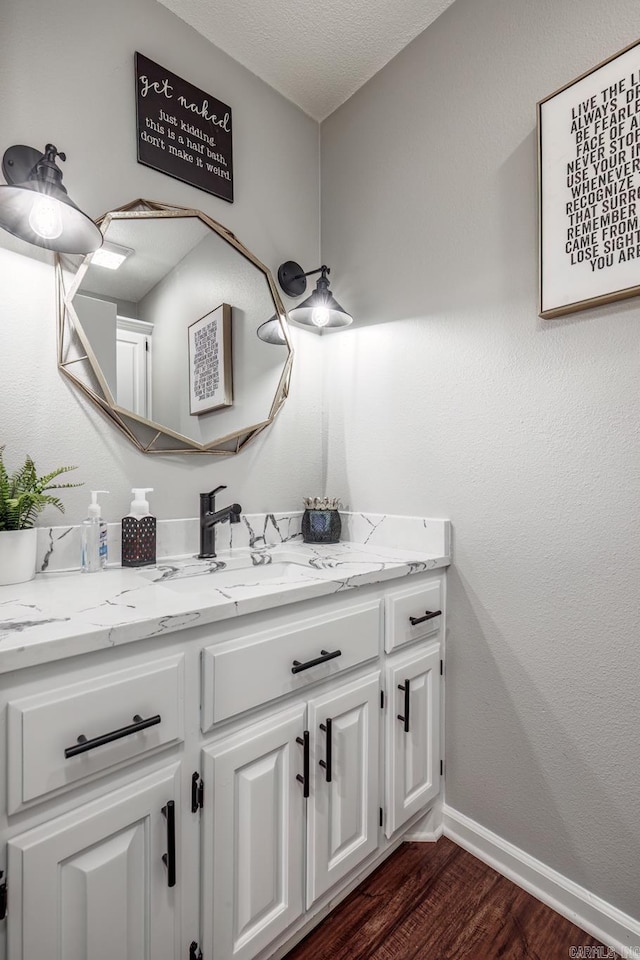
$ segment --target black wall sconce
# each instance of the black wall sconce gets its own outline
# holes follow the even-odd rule
[[[11,234],[32,244],[61,253],[76,254],[88,254],[102,246],[103,235],[96,224],[71,201],[62,182],[62,172],[56,162],[56,158],[67,159],[53,144],[47,144],[44,152],[22,145],[11,146],[3,155],[2,170],[7,184],[0,186],[0,226]]]
[[[287,341],[284,332],[280,319],[276,313],[271,318],[260,325],[256,331],[258,338],[267,343],[277,345],[285,345]]]
[[[290,319],[297,323],[319,329],[345,327],[353,322],[353,317],[339,304],[330,291],[328,276],[330,269],[325,265],[305,273],[300,265],[293,261],[287,261],[278,268],[278,278],[281,288],[290,297],[300,297],[306,290],[308,276],[320,273],[315,289],[311,295],[300,304],[289,311]]]

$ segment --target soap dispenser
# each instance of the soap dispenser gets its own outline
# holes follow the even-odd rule
[[[132,488],[134,496],[129,514],[122,519],[122,566],[139,566],[155,564],[156,560],[156,518],[150,514],[150,507],[145,495],[149,492],[153,492],[153,488]]]
[[[91,494],[91,502],[88,508],[88,515],[82,524],[82,537],[81,568],[82,572],[95,572],[105,569],[107,562],[107,524],[101,516],[101,507],[97,500],[97,494],[109,494],[104,490],[93,490]]]

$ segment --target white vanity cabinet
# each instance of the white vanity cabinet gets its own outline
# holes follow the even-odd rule
[[[202,728],[205,733],[213,729],[215,724],[290,694],[302,694],[308,686],[330,679],[336,679],[346,671],[379,657],[382,619],[382,603],[377,597],[360,604],[350,598],[350,602],[325,607],[319,615],[309,616],[303,609],[294,621],[285,621],[270,629],[253,632],[205,647],[203,654]]]
[[[380,671],[375,671],[352,683],[346,684],[311,700],[308,707],[308,721],[310,736],[310,780],[307,810],[307,867],[306,904],[308,908],[377,849],[379,840],[380,780]]]
[[[356,869],[378,847],[380,796],[380,670],[376,670],[353,682],[343,682],[329,692],[293,706],[222,739],[203,750],[204,792],[202,830],[203,896],[203,955],[249,960],[291,926],[319,897]]]
[[[146,957],[156,960],[175,960],[180,954],[178,915],[179,893],[168,872],[174,869],[176,838],[169,837],[178,796],[177,766],[168,769],[16,837],[8,846],[8,868],[11,894],[8,951],[9,959],[76,960],[141,960]]]
[[[289,927],[303,913],[304,815],[303,788],[296,778],[304,771],[303,750],[297,741],[304,738],[305,706],[298,704],[268,720],[251,726],[203,750],[203,766],[205,789],[202,817],[202,932],[204,956],[248,960]]]
[[[126,669],[87,670],[85,678],[73,683],[51,683],[29,695],[12,697],[7,706],[8,776],[8,812],[12,814],[81,783],[184,740],[184,653],[168,657],[157,656],[151,660]]]
[[[446,581],[442,569],[188,629],[0,676],[0,770],[8,785],[0,793],[0,868],[8,881],[8,916],[0,925],[0,960],[199,960],[275,960],[283,955],[396,846],[437,799],[441,786],[441,703]]]
[[[385,800],[386,816],[385,835],[390,837],[437,796],[440,790],[440,673],[441,665],[440,646],[436,643],[412,653],[391,658],[386,668],[386,686],[390,700],[386,726],[386,779]]]

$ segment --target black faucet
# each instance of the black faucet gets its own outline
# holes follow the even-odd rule
[[[215,558],[215,525],[222,522],[239,523],[242,510],[241,505],[234,503],[227,507],[217,511],[215,509],[215,496],[221,491],[227,488],[223,484],[210,492],[200,494],[200,550],[198,557],[202,559]]]

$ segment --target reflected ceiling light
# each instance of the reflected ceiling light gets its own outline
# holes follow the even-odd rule
[[[317,273],[321,274],[316,283],[316,287],[312,294],[300,304],[289,311],[289,318],[296,323],[320,329],[345,327],[353,322],[353,317],[339,304],[330,291],[328,276],[330,269],[325,265],[305,273],[300,265],[293,261],[287,261],[278,268],[278,279],[281,287],[288,296],[294,297],[301,296],[306,290],[306,277]]]
[[[104,241],[102,246],[94,252],[91,258],[91,264],[113,270],[118,269],[124,262],[129,257],[134,253],[133,249],[108,241]]]
[[[260,325],[256,331],[258,338],[267,343],[277,345],[282,345],[286,344],[286,339],[281,321],[276,313],[269,320]]]
[[[59,153],[53,144],[47,144],[44,153],[28,146],[18,145],[10,147],[3,156],[2,169],[7,184],[0,186],[0,226],[13,235],[37,246],[61,253],[89,254],[102,245],[102,235],[96,224],[71,201],[62,182],[62,172],[56,163],[57,156],[63,161],[67,158],[64,153]]]

